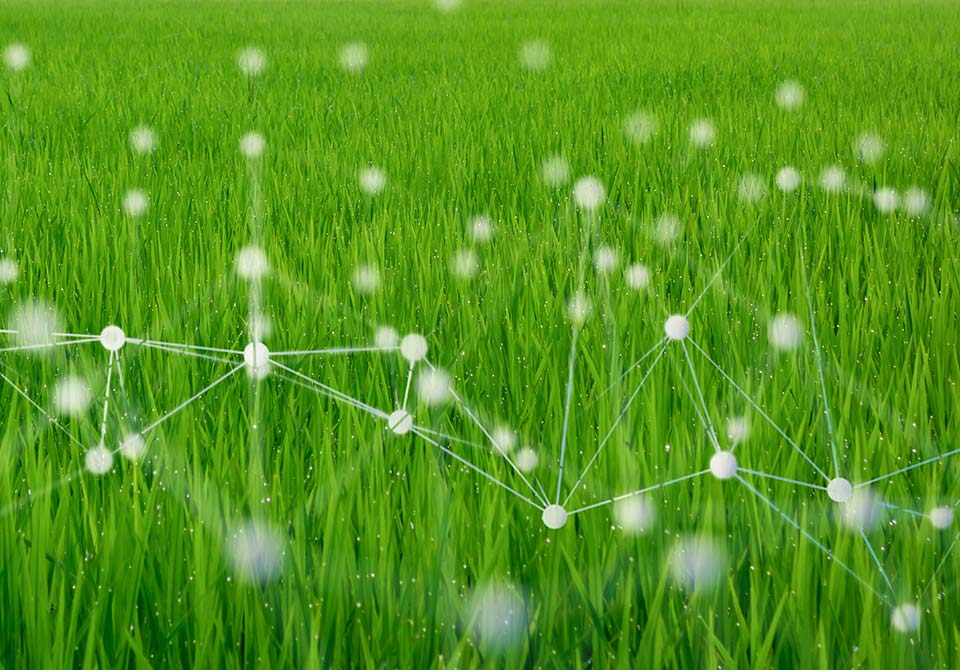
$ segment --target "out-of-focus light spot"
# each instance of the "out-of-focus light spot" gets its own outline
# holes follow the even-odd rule
[[[738,184],[738,197],[741,202],[749,204],[757,203],[765,197],[766,187],[763,178],[755,174],[746,174],[741,177]]]
[[[672,550],[669,561],[671,574],[674,580],[686,589],[710,589],[718,584],[726,569],[726,558],[723,546],[709,538],[701,536],[679,538]]]
[[[803,104],[805,97],[805,92],[803,86],[798,82],[794,80],[786,80],[779,85],[775,94],[775,99],[778,106],[785,111],[793,111],[799,109]]]
[[[256,132],[248,132],[242,136],[239,145],[241,153],[248,159],[252,160],[257,159],[261,156],[265,148],[265,141],[262,135]]]
[[[857,158],[862,162],[868,164],[873,164],[881,160],[886,150],[886,146],[883,140],[878,136],[872,133],[862,133],[855,141],[854,147]]]
[[[144,154],[151,153],[155,148],[157,141],[156,132],[149,126],[141,125],[136,127],[130,132],[129,139],[129,143],[132,150],[138,154]]]
[[[92,393],[87,383],[79,377],[71,375],[59,380],[53,388],[53,409],[57,414],[65,416],[78,416],[84,413],[89,406],[92,398]]]
[[[477,254],[471,249],[465,248],[456,251],[451,257],[449,263],[449,267],[451,274],[460,279],[467,280],[472,279],[477,275],[479,266],[479,260]]]
[[[270,269],[268,258],[263,250],[259,246],[249,245],[240,250],[235,259],[235,270],[241,278],[251,281],[260,279],[268,273]]]
[[[797,317],[791,314],[786,313],[782,313],[774,316],[771,320],[768,327],[768,339],[770,343],[775,349],[783,351],[788,351],[797,349],[803,341],[803,329],[801,323]]]
[[[515,464],[520,471],[527,473],[536,469],[539,463],[539,458],[537,453],[532,447],[523,447],[517,452],[514,460]]]
[[[374,166],[370,166],[361,170],[359,177],[359,184],[362,191],[368,195],[375,196],[381,193],[384,189],[386,185],[386,173],[381,169]]]
[[[593,176],[586,176],[577,180],[573,188],[573,197],[574,201],[579,208],[588,212],[592,212],[598,209],[604,203],[606,196],[606,191],[601,181],[597,178]]]
[[[541,174],[544,182],[548,187],[557,188],[564,186],[570,181],[571,175],[571,169],[569,163],[561,156],[557,155],[553,155],[544,160],[541,166]]]
[[[697,119],[690,124],[689,133],[689,138],[692,145],[702,148],[708,147],[714,144],[716,137],[716,130],[714,124],[708,119]]]
[[[363,294],[370,294],[376,291],[380,287],[381,279],[379,270],[374,264],[363,264],[355,268],[352,279],[355,290]]]
[[[249,77],[256,77],[262,74],[266,65],[266,58],[264,53],[260,48],[249,46],[240,50],[237,55],[237,66],[243,74]]]
[[[30,50],[25,44],[19,43],[11,43],[4,49],[3,56],[4,63],[7,68],[12,71],[21,71],[25,69],[30,65],[31,59],[31,54]]]
[[[132,218],[138,218],[142,216],[146,213],[148,206],[148,198],[145,192],[140,189],[130,189],[125,194],[122,201],[122,208],[125,214]]]
[[[592,312],[592,303],[587,295],[581,291],[577,291],[572,295],[567,304],[567,312],[568,316],[572,322],[579,325],[585,322]]]
[[[522,644],[526,638],[529,623],[526,600],[518,587],[504,582],[490,582],[479,585],[469,597],[467,607],[467,618],[470,623],[470,629],[479,647],[487,653],[494,654],[504,653]]]
[[[523,68],[529,71],[536,72],[544,70],[549,66],[552,59],[552,54],[549,46],[544,40],[532,40],[526,42],[521,46],[518,54],[520,63]]]
[[[794,191],[799,187],[801,180],[800,174],[795,168],[788,166],[778,171],[775,180],[777,187],[783,192],[790,192]]]
[[[285,542],[281,534],[264,521],[249,520],[236,528],[229,535],[226,542],[227,554],[235,572],[244,581],[260,584],[266,583],[279,575],[285,554]]]
[[[650,282],[650,270],[645,264],[632,264],[625,270],[625,281],[628,287],[632,289],[639,290],[646,288]]]
[[[424,368],[419,374],[417,380],[417,389],[420,399],[429,405],[439,405],[448,401],[450,397],[451,379],[449,374],[444,370],[437,368]]]
[[[340,50],[339,55],[339,59],[340,65],[345,71],[353,73],[361,73],[366,67],[369,60],[369,50],[365,43],[357,42],[353,42],[344,45]]]
[[[903,210],[910,216],[916,218],[922,217],[929,211],[930,205],[930,200],[928,194],[923,190],[916,187],[912,187],[905,191],[902,204]]]
[[[614,505],[614,514],[617,524],[626,534],[635,535],[646,533],[652,528],[656,518],[656,509],[647,497],[638,494],[618,501]]]
[[[827,166],[821,173],[819,182],[822,189],[830,193],[837,193],[843,190],[846,184],[846,175],[843,169],[839,166]]]
[[[896,210],[899,203],[899,198],[897,193],[894,189],[888,188],[881,188],[874,193],[873,200],[875,205],[879,212],[884,213],[890,213]]]
[[[657,119],[650,113],[644,110],[639,110],[626,117],[623,126],[624,133],[628,140],[638,145],[647,144],[656,134],[658,127]]]
[[[614,271],[617,267],[619,263],[619,255],[616,249],[608,246],[601,246],[596,251],[594,261],[596,271],[601,274],[608,274]]]
[[[17,280],[19,273],[18,263],[13,259],[8,257],[0,257],[0,285],[8,285],[13,283]]]

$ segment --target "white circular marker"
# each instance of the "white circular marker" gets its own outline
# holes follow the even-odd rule
[[[518,469],[524,472],[530,472],[538,466],[539,460],[537,452],[532,447],[524,447],[518,451],[514,461]]]
[[[114,459],[112,452],[102,444],[98,446],[88,450],[85,455],[85,466],[88,471],[95,475],[102,475],[108,472],[112,468]]]
[[[669,317],[664,324],[664,330],[667,337],[671,340],[677,341],[682,340],[688,336],[690,329],[690,325],[688,319],[683,315],[676,314]]]
[[[576,181],[573,188],[573,198],[576,205],[581,209],[589,212],[593,212],[601,206],[606,198],[606,192],[602,183],[597,177],[591,176],[585,176]]]
[[[833,502],[843,503],[847,502],[851,497],[853,493],[853,488],[849,480],[839,477],[832,480],[828,483],[827,490],[828,495]]]
[[[428,349],[428,345],[426,340],[421,334],[412,333],[403,337],[400,343],[400,354],[407,360],[412,363],[422,360],[426,356]]]
[[[102,330],[99,336],[99,340],[101,344],[107,351],[116,352],[124,346],[126,340],[124,331],[120,328],[114,325],[109,325]]]
[[[269,372],[269,349],[261,342],[251,342],[244,348],[243,353],[244,362],[248,377],[255,380],[260,380],[266,377]]]
[[[932,509],[928,514],[928,517],[932,525],[938,529],[946,529],[952,524],[954,515],[953,511],[950,507],[943,506]]]
[[[125,458],[132,461],[137,461],[144,453],[146,449],[146,443],[144,438],[141,434],[137,433],[126,437],[120,447],[120,451]]]
[[[568,516],[566,510],[558,504],[553,504],[544,508],[542,515],[542,521],[549,529],[556,530],[562,528],[565,524]]]
[[[402,409],[398,409],[391,413],[387,419],[388,429],[398,435],[402,435],[407,433],[413,428],[413,418],[409,413]]]
[[[718,479],[725,480],[732,478],[736,474],[738,465],[736,457],[731,452],[725,451],[718,451],[712,457],[709,465],[711,473]]]
[[[903,633],[915,631],[919,627],[920,621],[920,613],[916,605],[909,603],[905,603],[894,608],[891,617],[891,624],[897,631]]]

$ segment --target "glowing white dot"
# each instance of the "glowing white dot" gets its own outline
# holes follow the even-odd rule
[[[126,339],[124,331],[120,328],[114,325],[109,325],[103,328],[99,336],[99,340],[101,344],[107,351],[116,352],[124,346]]]
[[[542,521],[549,529],[556,530],[562,528],[565,524],[567,520],[567,513],[563,507],[558,504],[553,504],[544,508],[542,515]]]
[[[589,298],[584,293],[577,291],[569,300],[567,306],[567,313],[572,322],[576,324],[581,324],[585,322],[592,312],[592,304]]]
[[[468,227],[468,234],[473,241],[479,244],[487,243],[494,237],[494,227],[492,219],[486,215],[478,215],[471,218]]]
[[[736,457],[731,452],[725,451],[719,451],[714,454],[711,459],[709,465],[711,472],[716,479],[725,480],[730,479],[736,474],[738,465]]]
[[[85,455],[84,461],[86,470],[95,475],[102,475],[108,473],[113,466],[114,458],[112,451],[101,444],[88,450]]]
[[[524,43],[520,48],[519,53],[519,60],[522,67],[527,70],[536,72],[544,70],[549,66],[552,56],[549,45],[544,40],[533,40]]]
[[[466,248],[456,251],[451,257],[449,263],[450,272],[456,277],[462,279],[472,279],[477,275],[479,266],[479,260],[477,254],[471,249]]]
[[[822,189],[829,193],[837,193],[843,190],[846,184],[846,175],[843,169],[839,166],[828,166],[821,172],[819,182]]]
[[[353,277],[353,286],[359,293],[368,294],[375,292],[380,286],[380,273],[376,266],[369,264],[364,264],[359,266],[354,270]]]
[[[399,334],[394,328],[387,326],[381,326],[375,331],[374,338],[374,343],[376,347],[384,349],[391,349],[396,348],[399,344]]]
[[[630,496],[616,502],[614,506],[614,513],[617,524],[625,533],[633,535],[642,534],[650,530],[656,518],[656,509],[645,496]]]
[[[140,189],[131,189],[126,192],[123,199],[122,204],[123,211],[129,216],[135,218],[142,216],[146,211],[148,207],[148,198],[145,192]]]
[[[726,434],[731,443],[735,445],[742,443],[749,437],[750,427],[748,420],[742,416],[728,418],[726,425]]]
[[[614,271],[617,267],[619,263],[619,255],[615,248],[605,246],[598,248],[595,254],[594,263],[596,271],[601,274],[608,274]]]
[[[514,462],[518,469],[524,472],[531,472],[539,465],[539,458],[537,452],[533,449],[529,447],[524,447],[517,452]]]
[[[121,454],[130,461],[138,461],[146,451],[146,442],[141,434],[137,433],[126,437],[120,447]]]
[[[640,264],[632,264],[625,270],[625,279],[626,283],[631,289],[638,290],[644,289],[649,285],[650,279],[650,270],[646,265]]]
[[[266,345],[258,341],[247,344],[243,351],[243,357],[248,377],[254,380],[262,380],[269,374],[270,366],[270,353]]]
[[[16,344],[21,347],[26,347],[25,352],[38,355],[51,352],[49,346],[57,341],[56,333],[61,331],[60,320],[55,311],[50,305],[42,302],[28,302],[15,309],[11,318],[11,324]]]
[[[6,285],[11,284],[16,281],[19,273],[18,263],[11,258],[4,257],[0,259],[0,285]]]
[[[247,158],[251,160],[258,159],[262,154],[265,148],[265,140],[261,134],[252,131],[242,135],[239,145],[241,153]]]
[[[776,103],[781,109],[789,111],[796,110],[803,104],[805,95],[803,86],[795,80],[786,80],[778,86],[775,96]]]
[[[386,176],[385,171],[373,166],[362,169],[359,175],[359,184],[362,191],[368,195],[373,196],[380,194],[384,190],[386,183]]]
[[[475,592],[469,596],[467,603],[467,615],[471,625],[471,632],[481,650],[492,655],[502,654],[523,644],[527,636],[529,621],[525,599],[516,587],[507,583],[491,582],[479,586]]]
[[[86,382],[78,377],[74,376],[69,376],[57,381],[53,391],[53,408],[58,414],[68,416],[77,416],[83,414],[91,403],[92,395]]]
[[[827,487],[827,493],[830,499],[839,503],[845,503],[850,499],[853,493],[853,488],[849,480],[840,477],[830,480]]]
[[[877,163],[884,155],[886,148],[884,141],[877,135],[870,133],[864,133],[859,136],[856,141],[854,147],[857,157],[860,161],[869,164]]]
[[[450,13],[459,9],[462,5],[462,0],[433,0],[433,4],[436,10],[442,13]]]
[[[916,605],[909,603],[905,603],[894,608],[891,615],[891,624],[896,631],[903,633],[914,632],[919,626],[920,622],[920,613]]]
[[[339,53],[339,61],[341,66],[345,71],[353,73],[358,73],[364,70],[368,63],[369,57],[368,47],[364,43],[356,42],[344,44]]]
[[[573,197],[577,206],[583,210],[592,212],[599,208],[603,203],[606,197],[606,192],[604,187],[600,180],[593,176],[586,176],[577,180],[573,187]]]
[[[508,426],[496,426],[491,435],[495,444],[495,450],[498,446],[500,451],[507,453],[511,453],[516,446],[517,439],[515,431]]]
[[[913,187],[904,192],[903,203],[903,209],[910,217],[918,218],[924,215],[929,211],[930,203],[928,194],[920,188]]]
[[[776,349],[784,351],[795,350],[801,345],[803,337],[803,329],[801,323],[797,317],[791,314],[786,313],[782,313],[774,316],[770,322],[768,328],[768,339],[771,345]]]
[[[428,344],[426,339],[420,334],[412,333],[404,336],[400,343],[400,352],[403,358],[412,363],[422,360],[426,356],[428,349]]]
[[[238,275],[243,279],[251,281],[260,279],[269,272],[269,262],[264,251],[258,246],[251,245],[243,248],[239,251],[235,259],[235,269]]]
[[[407,433],[413,428],[413,418],[409,413],[402,409],[398,409],[391,413],[387,419],[388,429],[399,436]]]
[[[234,530],[227,539],[227,552],[233,567],[240,578],[245,581],[262,584],[278,575],[282,567],[285,543],[283,537],[269,525],[261,521],[248,521]]]
[[[790,192],[794,191],[799,187],[801,180],[800,173],[793,167],[788,166],[779,170],[776,176],[775,181],[778,188],[784,192]]]
[[[249,46],[240,50],[237,55],[237,63],[238,67],[243,74],[249,77],[255,77],[260,75],[265,68],[266,62],[266,57],[262,50],[256,47]]]
[[[675,215],[667,213],[660,216],[654,220],[653,225],[652,237],[655,243],[661,246],[667,246],[673,243],[678,239],[682,232],[683,226],[681,220]]]
[[[688,589],[707,589],[713,587],[720,581],[726,566],[725,553],[721,545],[706,537],[686,537],[680,539],[673,548],[670,555],[670,568],[673,579]]]
[[[664,331],[667,337],[671,340],[677,341],[682,340],[687,337],[690,331],[690,325],[688,320],[684,315],[678,314],[670,316],[665,322],[664,327]]]
[[[738,196],[741,202],[750,204],[758,202],[764,198],[766,191],[766,186],[762,177],[755,174],[748,174],[741,177],[738,186]]]
[[[444,403],[450,398],[451,380],[450,376],[446,371],[436,368],[426,368],[419,373],[417,381],[417,389],[420,399],[429,405],[439,405]]]
[[[548,186],[554,188],[558,188],[568,183],[571,177],[571,169],[569,164],[566,159],[558,155],[554,155],[545,159],[541,165],[541,173],[544,183]]]
[[[141,125],[134,128],[129,135],[129,143],[131,148],[135,153],[142,154],[146,154],[152,152],[155,148],[157,140],[156,133],[151,127],[145,125]]]
[[[628,140],[638,145],[644,144],[650,141],[657,132],[658,124],[656,119],[653,115],[646,111],[640,110],[629,115],[624,121],[623,129],[624,133]]]
[[[714,125],[709,119],[697,119],[690,125],[689,132],[690,143],[697,147],[706,147],[710,146],[715,142],[716,136],[716,130]]]
[[[928,517],[932,525],[938,529],[943,529],[947,528],[952,524],[954,516],[953,509],[949,507],[937,507],[928,512]]]
[[[5,49],[3,53],[3,59],[6,67],[13,71],[21,71],[28,67],[31,61],[31,53],[29,48],[25,45],[21,43],[11,43]]]
[[[898,194],[894,189],[888,188],[881,188],[875,192],[873,197],[874,203],[879,212],[884,213],[890,213],[897,209],[899,199]]]

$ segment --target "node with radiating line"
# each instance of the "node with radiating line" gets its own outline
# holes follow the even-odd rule
[[[558,504],[553,504],[543,508],[542,519],[543,523],[550,529],[555,530],[562,528],[566,523],[568,515],[564,507]]]
[[[664,324],[664,331],[667,337],[671,340],[678,341],[682,340],[688,336],[690,331],[690,325],[686,316],[680,314],[676,314],[669,317]]]
[[[726,451],[718,451],[712,457],[709,464],[710,470],[714,477],[721,480],[728,480],[736,475],[738,465],[736,457],[730,452]]]
[[[837,477],[828,483],[827,490],[828,495],[833,502],[843,503],[847,502],[851,497],[853,493],[853,488],[849,480],[841,477]]]
[[[408,412],[403,409],[398,409],[391,413],[387,419],[388,429],[398,435],[402,435],[407,433],[413,428],[413,418]]]
[[[124,346],[126,339],[124,331],[120,328],[114,325],[107,325],[101,332],[99,336],[99,340],[104,349],[110,352],[116,352]]]
[[[252,342],[247,344],[243,351],[243,355],[244,363],[248,377],[255,380],[260,380],[266,377],[269,373],[270,364],[269,359],[270,355],[269,350],[262,342]]]

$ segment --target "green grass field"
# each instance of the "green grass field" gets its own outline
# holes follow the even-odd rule
[[[960,3],[949,1],[468,1],[442,12],[428,0],[337,2],[3,1],[0,11],[0,299],[0,667],[317,668],[957,667],[960,663],[960,555],[956,523],[938,530],[927,514],[960,501],[957,449],[960,161]],[[412,367],[394,350],[271,357],[267,379],[250,380],[238,351],[259,338],[274,352],[369,347],[382,326],[427,337],[429,363],[448,373],[460,403],[423,361]],[[714,451],[734,449],[740,471],[725,481],[708,472],[612,504],[610,499],[709,469]],[[270,269],[259,281],[238,276],[237,255],[251,244],[263,249]],[[593,211],[576,203],[573,184],[587,174],[600,179],[606,200]],[[134,339],[112,356],[98,341],[53,333],[97,334],[110,323]],[[407,408],[424,434],[394,434],[382,416],[402,407],[413,368]],[[689,338],[659,346],[667,317],[692,307]],[[832,502],[824,487],[838,475],[864,487],[847,503]],[[775,315],[795,316],[774,338],[802,335],[796,350],[779,350],[768,335]],[[794,110],[778,107],[777,90],[787,80],[801,83],[804,103]],[[551,531],[539,509],[568,497],[566,525]],[[485,433],[504,425],[518,436],[508,461]],[[238,53],[260,48],[266,64],[255,77],[240,72]],[[144,124],[157,134],[153,151],[132,151],[129,134]],[[374,165],[387,177],[380,194],[365,193],[358,175]],[[266,140],[260,158],[245,158],[239,143],[251,131]],[[798,189],[784,193],[774,178],[788,164],[802,175]],[[146,451],[134,462],[119,447],[142,430]],[[551,186],[542,166],[553,155],[570,165]],[[571,325],[569,301],[593,306],[581,326]],[[822,172],[842,166],[843,189],[825,189]],[[472,236],[475,216],[490,217],[492,239]],[[739,416],[750,436],[731,440],[726,423]],[[147,210],[138,216],[131,188],[147,195]],[[701,118],[700,134],[711,146],[691,143],[691,124]],[[307,378],[365,403],[358,408]],[[177,409],[231,369],[237,373]]]

